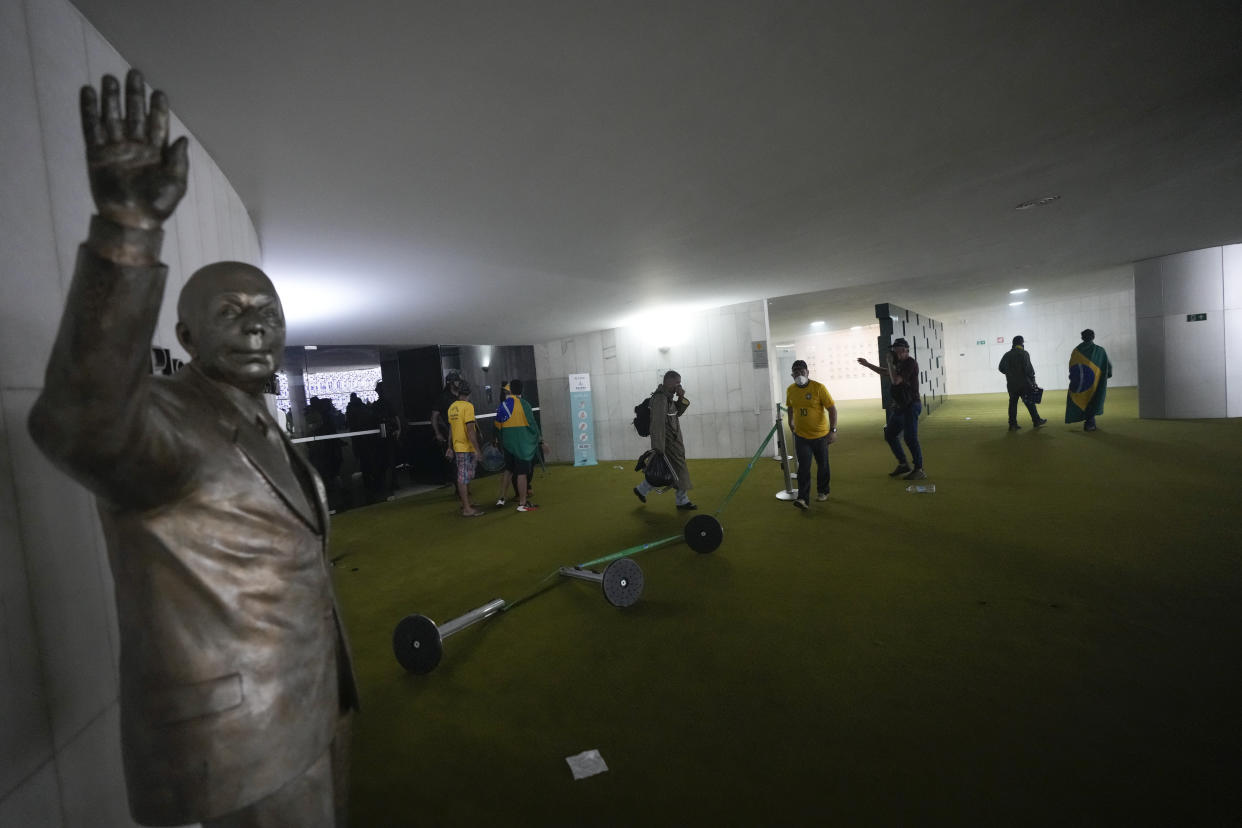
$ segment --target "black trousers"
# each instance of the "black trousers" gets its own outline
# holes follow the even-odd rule
[[[816,486],[817,494],[829,494],[830,488],[829,446],[827,435],[818,438],[808,439],[794,434],[795,452],[798,461],[797,476],[799,493],[798,497],[805,502],[809,500],[811,465],[813,456],[817,467]]]
[[[1020,398],[1022,392],[1018,391],[1009,391],[1008,416],[1009,425],[1017,425],[1017,404]],[[1036,406],[1033,404],[1023,401],[1031,417],[1033,423],[1038,422],[1040,418]]]

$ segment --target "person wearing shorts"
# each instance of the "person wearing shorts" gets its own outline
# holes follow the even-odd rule
[[[457,386],[457,400],[448,408],[447,417],[451,433],[451,444],[446,453],[446,458],[456,460],[456,488],[461,504],[461,514],[466,517],[482,516],[484,512],[473,505],[470,498],[469,485],[474,478],[477,458],[481,453],[479,446],[477,424],[473,405],[469,402],[470,386],[462,380]]]

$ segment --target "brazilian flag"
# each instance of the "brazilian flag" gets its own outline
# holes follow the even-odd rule
[[[1066,424],[1085,420],[1088,414],[1102,414],[1108,379],[1112,374],[1112,368],[1105,350],[1091,341],[1083,341],[1071,354],[1069,365],[1069,384],[1065,420]]]

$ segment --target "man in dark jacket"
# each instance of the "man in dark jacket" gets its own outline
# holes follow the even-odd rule
[[[1029,355],[1024,348],[1024,336],[1018,335],[1013,338],[1011,350],[1005,353],[998,364],[998,370],[1005,375],[1009,397],[1008,412],[1009,430],[1018,430],[1022,427],[1017,422],[1017,402],[1021,397],[1031,417],[1033,426],[1038,428],[1046,424],[1047,420],[1040,417],[1035,404],[1025,399],[1025,395],[1032,389],[1036,387],[1035,374]]]

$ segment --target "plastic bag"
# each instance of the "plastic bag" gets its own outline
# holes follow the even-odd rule
[[[653,452],[646,464],[644,472],[647,483],[655,488],[665,488],[676,483],[677,477],[664,455],[659,452]]]

